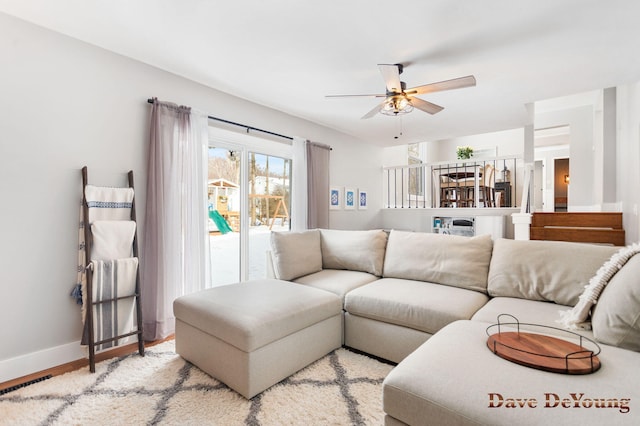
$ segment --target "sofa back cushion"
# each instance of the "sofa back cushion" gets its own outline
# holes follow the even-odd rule
[[[640,286],[638,280],[640,276],[640,255],[637,254],[630,259],[611,279],[605,287],[593,309],[592,320],[592,327],[595,339],[600,342],[640,352]]]
[[[271,242],[273,265],[276,278],[283,280],[290,280],[322,270],[322,257],[320,239],[320,231],[316,229],[302,232],[271,232]]]
[[[596,272],[619,248],[615,247],[580,243],[549,241],[529,241],[498,239],[494,244],[489,274],[488,289],[489,295],[495,297],[511,297],[552,302],[563,305],[574,306],[591,278]]]
[[[354,231],[332,230],[320,229],[322,258],[322,265],[324,269],[332,269],[349,270],[367,272],[380,277],[382,274],[385,251],[387,243],[387,233],[382,230]]]
[[[487,293],[487,279],[492,250],[492,238],[488,235],[470,237],[425,233],[400,231],[392,230],[389,236],[384,264],[383,277],[388,278],[398,278],[429,282],[448,285]]]

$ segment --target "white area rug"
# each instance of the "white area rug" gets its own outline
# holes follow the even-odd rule
[[[247,400],[187,362],[174,352],[174,342],[170,341],[147,349],[145,357],[134,354],[102,362],[96,365],[96,374],[90,374],[88,367],[27,386],[0,396],[0,425],[144,425],[148,424],[185,425],[377,425],[383,424],[382,397],[382,381],[392,366],[344,349],[339,349],[252,399]]]

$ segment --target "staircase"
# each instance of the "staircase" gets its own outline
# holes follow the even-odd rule
[[[612,212],[546,212],[542,213],[538,212],[532,214],[532,220],[530,228],[530,240],[537,240],[566,241],[589,243],[607,244],[617,246],[625,246],[625,233],[622,222],[622,213]]]

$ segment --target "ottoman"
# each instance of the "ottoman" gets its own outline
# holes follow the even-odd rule
[[[267,279],[212,288],[177,298],[173,305],[176,322],[175,340],[177,353],[190,362],[239,393],[249,399],[341,346],[342,302],[337,295],[321,290],[281,280]]]

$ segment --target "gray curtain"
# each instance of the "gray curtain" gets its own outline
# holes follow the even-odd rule
[[[141,297],[143,320],[143,336],[145,340],[163,339],[175,331],[175,321],[172,304],[177,297],[205,288],[208,284],[208,236],[206,231],[207,185],[206,165],[208,140],[206,115],[193,111],[188,107],[162,102],[155,99],[152,106],[150,131],[146,207],[143,240],[143,260],[141,266]]]
[[[321,228],[329,228],[329,194],[330,152],[331,148],[329,146],[312,142],[307,142],[306,147],[307,175],[308,211],[307,226],[308,229]]]

